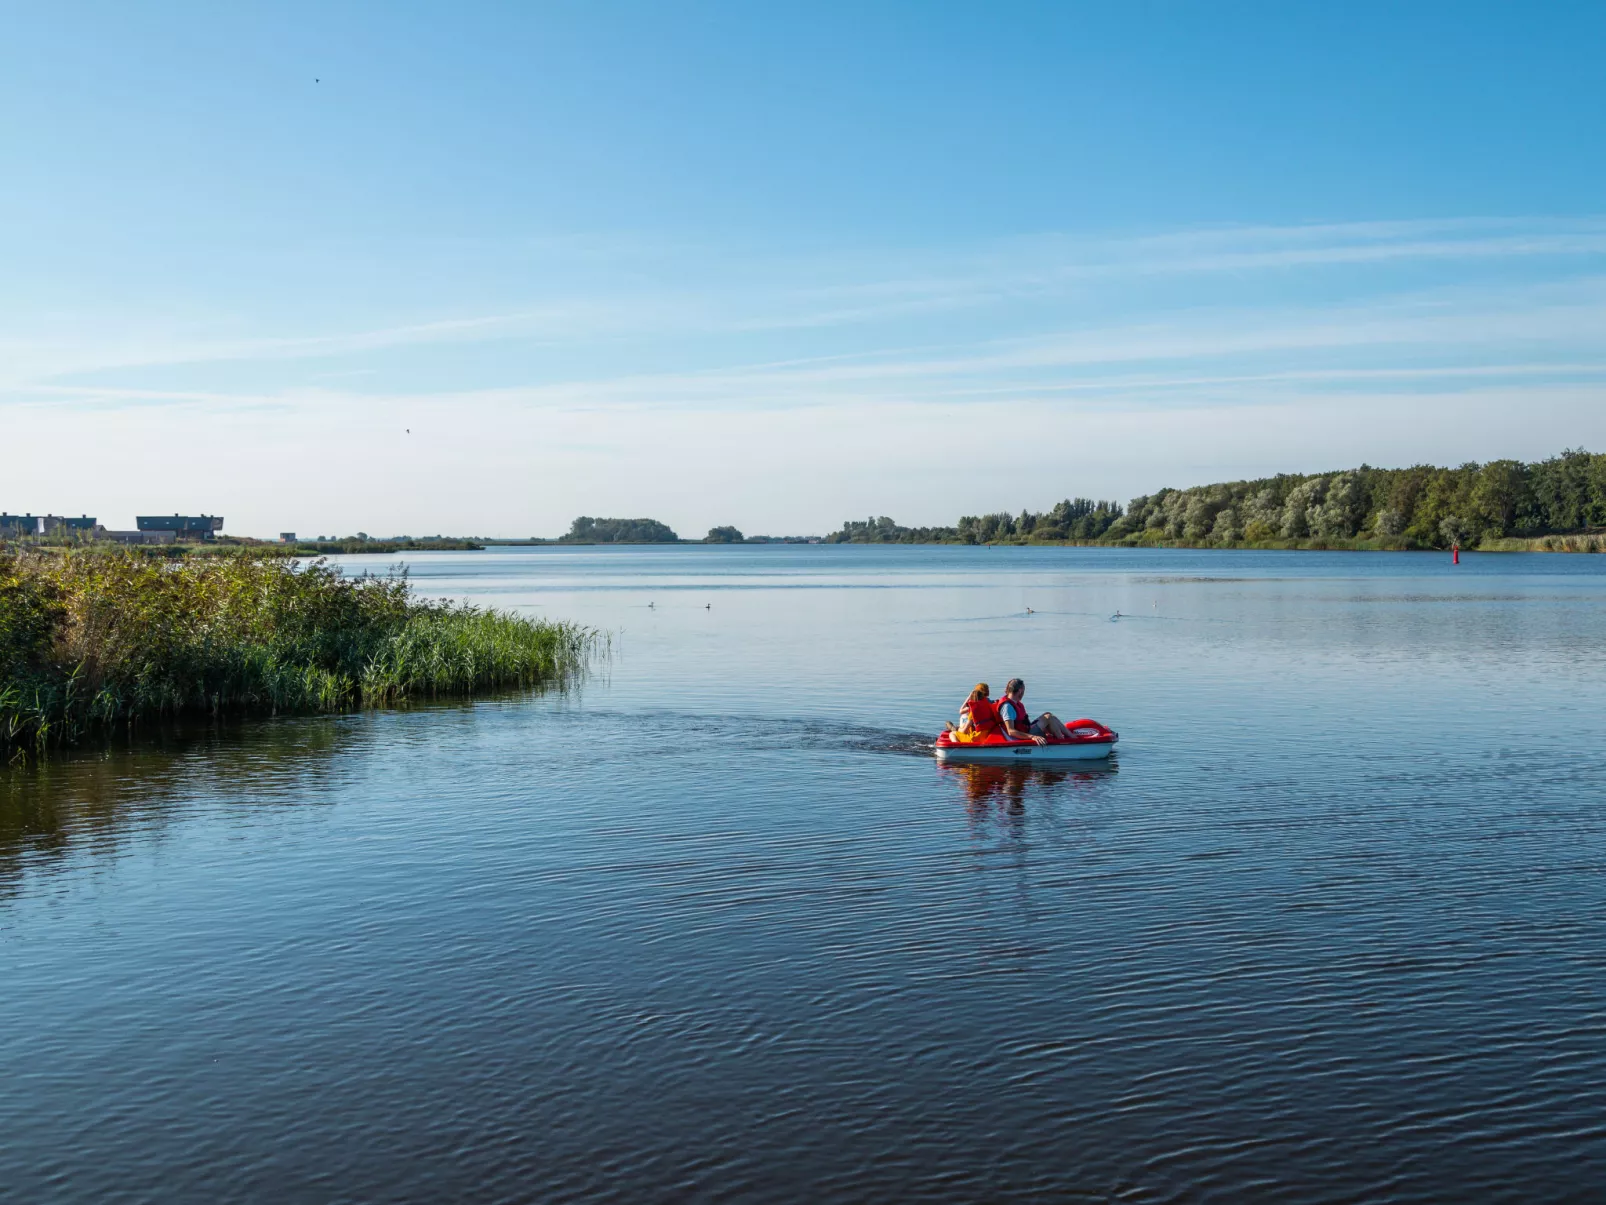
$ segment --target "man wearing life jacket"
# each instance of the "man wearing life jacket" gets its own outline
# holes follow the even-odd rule
[[[1062,723],[1051,713],[1045,712],[1034,720],[1030,719],[1023,701],[1025,685],[1022,679],[1014,678],[1007,683],[1005,694],[998,704],[998,715],[1007,736],[1013,740],[1031,740],[1040,745],[1045,745],[1050,737],[1061,742],[1068,738],[1068,732]]]

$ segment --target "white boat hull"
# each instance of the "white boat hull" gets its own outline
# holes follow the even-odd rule
[[[1115,741],[1092,741],[1041,745],[1032,744],[1004,745],[938,746],[935,751],[938,761],[961,763],[1005,764],[1038,764],[1097,760],[1109,757],[1114,748]]]

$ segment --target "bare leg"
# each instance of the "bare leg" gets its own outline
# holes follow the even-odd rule
[[[1056,740],[1062,741],[1068,738],[1069,733],[1061,721],[1051,713],[1044,712],[1039,718],[1045,734]]]

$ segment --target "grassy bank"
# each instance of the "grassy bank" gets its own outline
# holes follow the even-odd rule
[[[1596,533],[1554,534],[1535,537],[1526,537],[1487,539],[1479,546],[1479,551],[1571,552],[1606,553],[1606,532]]]
[[[222,536],[206,541],[124,545],[71,533],[19,537],[9,532],[0,532],[0,552],[46,549],[102,549],[123,547],[147,556],[162,558],[234,556],[244,551],[263,556],[309,556],[367,554],[382,555],[413,551],[476,551],[485,549],[485,542],[467,538],[360,539],[355,537],[317,540],[300,540],[290,543],[241,537]]]
[[[582,666],[596,639],[586,628],[415,598],[404,576],[348,578],[321,562],[301,567],[282,557],[248,554],[167,561],[114,550],[0,552],[0,747],[7,755],[76,743],[107,731],[169,716],[328,712],[422,698],[471,694],[488,689],[563,681]]]
[[[427,538],[392,540],[342,538],[325,540],[300,540],[292,544],[278,546],[283,550],[296,556],[321,555],[381,554],[413,551],[482,551],[486,544],[477,540],[464,538]]]

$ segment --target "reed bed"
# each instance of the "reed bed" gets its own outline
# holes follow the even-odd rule
[[[302,566],[279,557],[252,554],[170,562],[109,550],[0,552],[0,749],[12,755],[80,742],[98,733],[168,717],[330,712],[416,699],[468,695],[494,689],[565,682],[582,668],[597,644],[597,634],[583,626],[416,598],[404,573],[347,577],[322,561]]]
[[[1578,553],[1606,553],[1606,533],[1584,533],[1562,533],[1533,537],[1510,537],[1485,539],[1474,547],[1476,551],[1489,552],[1555,552]]]
[[[1606,533],[1579,533],[1550,535],[1529,539],[1524,542],[1527,550],[1544,551],[1606,553]]]

